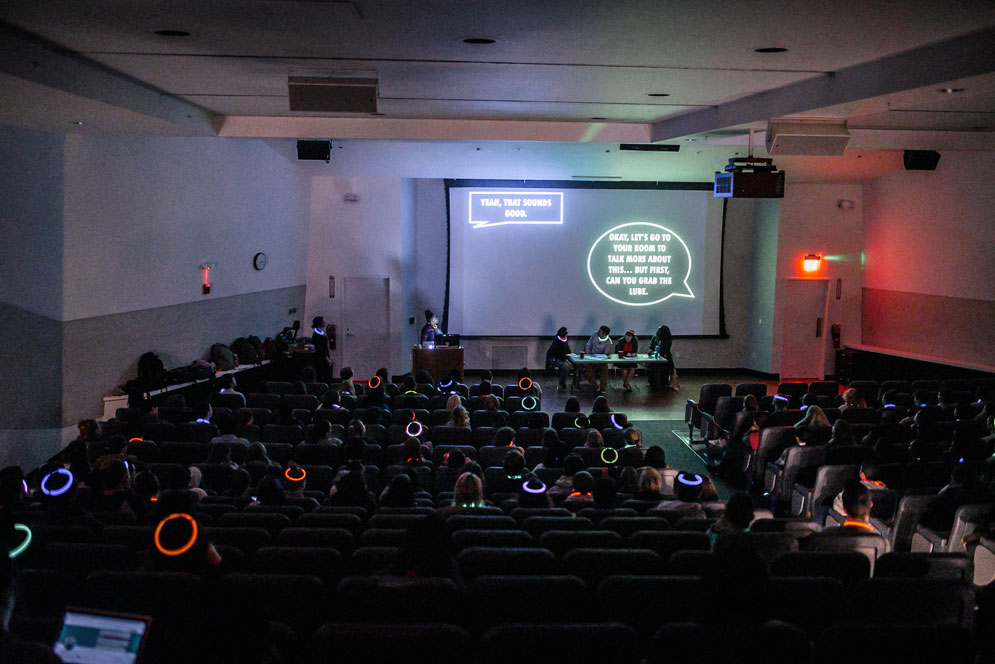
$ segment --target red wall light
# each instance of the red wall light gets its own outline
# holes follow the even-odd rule
[[[816,254],[807,254],[803,260],[803,270],[810,273],[818,271],[820,269],[822,257]]]

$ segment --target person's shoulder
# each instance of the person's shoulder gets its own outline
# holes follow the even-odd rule
[[[50,649],[40,644],[25,641],[0,629],[0,652],[5,655],[4,661],[21,664],[61,664],[61,659]]]

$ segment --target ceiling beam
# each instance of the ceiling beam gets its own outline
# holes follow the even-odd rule
[[[115,71],[66,49],[8,24],[0,22],[0,72],[38,84],[156,118],[184,128],[189,135],[214,136],[220,126],[220,118],[198,106]]]
[[[715,106],[659,121],[651,126],[652,141],[657,142],[860,100],[995,71],[995,27],[846,68]]]

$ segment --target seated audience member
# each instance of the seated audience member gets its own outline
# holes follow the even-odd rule
[[[453,394],[448,397],[446,403],[445,410],[451,415],[453,409],[459,406],[462,406],[463,404],[462,398],[457,394]]]
[[[374,511],[376,506],[368,490],[363,472],[355,470],[350,470],[342,473],[338,476],[330,490],[326,504],[334,506],[363,507],[370,512]]]
[[[213,415],[213,411],[209,402],[207,401],[199,401],[194,404],[191,409],[194,418],[190,423],[203,424],[211,424],[211,418]]]
[[[639,469],[636,489],[632,496],[634,500],[649,501],[661,501],[667,499],[662,493],[663,482],[659,472],[654,468],[646,466]]]
[[[643,465],[656,469],[668,469],[669,467],[666,462],[666,457],[665,450],[660,446],[654,445],[647,448],[643,461]]]
[[[251,410],[239,410],[235,415],[235,427],[232,433],[239,440],[245,440],[247,444],[252,442],[253,437],[258,436],[258,429],[255,427],[253,413]],[[233,441],[223,441],[227,443]]]
[[[243,469],[238,469],[230,475],[227,485],[221,496],[237,498],[242,498],[248,496],[251,483],[251,477],[247,471]]]
[[[255,462],[262,464],[266,469],[272,469],[277,471],[281,470],[281,465],[269,457],[265,447],[261,442],[254,442],[249,445],[246,454],[246,466],[250,463]]]
[[[161,497],[163,516],[157,521],[155,545],[152,549],[147,564],[154,571],[182,572],[204,576],[215,576],[221,573],[222,558],[214,545],[195,524],[192,513],[184,510],[184,503],[175,494]],[[192,547],[181,553],[172,553],[183,549],[192,540]]]
[[[853,434],[852,426],[844,418],[839,418],[833,423],[832,430],[832,434],[827,445],[837,447],[853,447],[858,444]]]
[[[484,478],[484,473],[483,469],[480,464],[473,460],[468,459],[462,467],[464,472],[468,472],[478,476],[483,482]]]
[[[642,447],[642,430],[630,427],[623,432],[624,447],[619,450],[617,465],[639,467],[646,465],[644,461],[644,451]]]
[[[574,491],[573,480],[575,474],[584,470],[585,466],[583,458],[578,454],[568,454],[564,460],[564,473],[548,491],[551,498],[557,499],[561,499],[565,498]]]
[[[490,478],[488,489],[490,495],[497,493],[513,493],[517,491],[528,470],[525,464],[525,457],[520,449],[513,449],[504,456],[502,463],[502,472]]]
[[[675,477],[674,488],[677,500],[664,500],[659,503],[658,508],[674,512],[680,512],[682,517],[705,518],[706,516],[701,504],[702,490],[704,482],[704,476],[685,472],[681,472]]]
[[[78,435],[76,440],[86,443],[95,442],[103,439],[102,433],[99,423],[92,419],[86,419],[80,421],[77,426],[78,428]]]
[[[543,430],[541,438],[541,446],[545,449],[560,444],[560,438],[558,433],[555,429],[547,428]]]
[[[474,510],[485,506],[483,491],[483,484],[480,478],[470,472],[464,472],[457,479],[454,489],[454,497],[449,513],[470,513]]]
[[[610,413],[612,412],[608,404],[606,397],[600,394],[594,401],[592,407],[592,414],[601,413]]]
[[[340,445],[341,441],[337,438],[331,436],[331,423],[327,420],[322,419],[316,421],[306,435],[304,440],[304,444],[313,445]]]
[[[862,444],[873,447],[880,443],[886,445],[910,441],[913,435],[910,427],[900,423],[899,418],[894,409],[886,409],[881,412],[880,421],[872,426],[870,430],[862,440]]]
[[[256,491],[256,495],[251,505],[255,506],[259,505],[274,506],[285,504],[286,498],[281,478],[275,474],[271,474],[267,473],[259,482]]]
[[[713,548],[721,548],[716,546],[717,540],[725,535],[733,535],[748,532],[754,517],[754,509],[752,500],[748,494],[740,490],[731,495],[719,520],[708,529],[707,533],[711,541]]]
[[[201,488],[202,478],[202,474],[199,468],[195,466],[190,466],[189,469],[190,480],[189,482],[188,491],[196,496],[198,503],[207,496],[207,491]]]
[[[842,502],[846,519],[841,527],[832,527],[821,531],[825,533],[860,532],[877,533],[877,530],[869,523],[870,513],[873,503],[871,492],[861,481],[851,479],[846,482],[842,495]]]
[[[570,396],[565,402],[563,412],[570,413],[580,413],[581,409],[579,400],[574,396]]]
[[[793,425],[797,420],[795,412],[789,411],[789,405],[790,401],[788,396],[780,394],[775,394],[772,400],[773,410],[764,420],[762,424],[764,428],[769,427],[786,426]]]
[[[860,481],[870,492],[887,490],[887,487],[883,481],[880,481],[880,470],[878,465],[874,460],[868,459],[861,464],[859,477]],[[840,514],[846,514],[846,510],[843,501],[843,493],[842,491],[836,495],[833,504],[833,509]]]
[[[295,464],[291,464],[284,472],[283,478],[285,490],[284,493],[286,499],[293,501],[293,504],[303,507],[307,512],[319,506],[319,502],[315,498],[304,495],[307,488],[307,474],[305,470]]]
[[[563,442],[556,441],[556,443],[545,447],[545,453],[543,461],[533,468],[533,472],[537,472],[541,469],[548,468],[558,469],[563,467],[564,460],[568,453],[567,447]]]
[[[294,412],[293,406],[291,402],[282,402],[278,407],[275,416],[274,424],[285,426],[301,426],[303,429],[304,423],[297,418]]]
[[[851,408],[866,408],[867,406],[866,401],[856,388],[850,388],[843,392],[842,398],[843,402],[840,408],[841,412]]]
[[[813,445],[821,445],[827,443],[832,434],[832,427],[823,410],[818,405],[813,405],[806,408],[804,417],[794,425],[796,436],[800,444]]]
[[[118,460],[113,460],[99,474],[98,486],[93,487],[90,493],[90,509],[99,512],[123,512],[132,514],[136,519],[141,519],[147,511],[146,502],[132,489],[130,475],[125,462]]]
[[[133,483],[134,490],[145,504],[147,512],[148,505],[157,501],[160,488],[159,480],[155,474],[148,470],[137,473]]]
[[[204,462],[205,464],[212,465],[226,466],[233,469],[238,468],[238,464],[231,460],[231,456],[230,449],[226,443],[219,442],[217,443],[211,443],[208,448],[208,455]]]
[[[548,487],[539,478],[534,475],[530,475],[521,483],[517,503],[520,508],[536,509],[549,508],[553,506],[552,500],[549,494]]]
[[[525,394],[541,398],[542,394],[542,389],[538,382],[534,381],[528,368],[524,367],[518,371],[516,381],[521,388],[524,379],[529,379],[524,384],[524,385],[528,386],[523,388]]]
[[[210,444],[220,443],[231,445],[233,444],[245,446],[249,445],[249,440],[239,436],[237,432],[241,431],[244,432],[246,427],[252,423],[252,410],[238,410],[233,417],[224,417],[219,423],[220,435],[215,437],[210,440]]]
[[[492,384],[490,379],[484,379],[477,385],[477,394],[482,397],[492,396]]]
[[[440,380],[438,384],[438,388],[440,392],[456,396],[458,393],[458,388],[462,386],[465,387],[461,382],[460,370],[456,369],[451,369],[445,380]]]
[[[457,448],[445,453],[443,457],[443,468],[457,469],[462,468],[466,461],[466,455],[464,451],[458,448]]]
[[[593,477],[586,471],[580,471],[573,476],[573,491],[562,501],[562,506],[572,510],[578,509],[583,506],[587,506],[594,503],[593,492],[595,485]]]
[[[639,474],[634,467],[628,466],[623,468],[619,471],[617,488],[618,494],[623,494],[627,497],[633,497],[638,490]]]
[[[611,509],[616,506],[617,492],[617,483],[612,477],[607,476],[596,478],[592,492],[594,506],[600,509]]]
[[[300,380],[306,384],[315,383],[317,382],[317,373],[312,366],[309,365],[304,367],[301,371],[300,376]]]
[[[246,400],[244,394],[236,390],[236,381],[234,375],[229,374],[221,377],[218,381],[219,393],[241,397],[241,402],[243,408],[246,404]]]
[[[431,397],[438,393],[435,385],[436,381],[428,370],[422,369],[416,373],[414,377],[417,385],[421,386],[427,396]]]
[[[469,412],[462,405],[458,405],[451,410],[449,420],[444,426],[451,428],[468,429],[470,428],[470,419]]]
[[[353,381],[354,373],[351,367],[343,367],[340,372],[339,391],[345,394],[356,395],[356,390]]]
[[[599,450],[605,447],[603,435],[597,429],[591,428],[588,432],[585,441],[584,448]]]
[[[403,465],[415,467],[420,466],[430,468],[434,467],[432,463],[423,457],[423,444],[417,437],[409,436],[403,444],[402,449]]]
[[[942,488],[919,519],[919,524],[942,534],[949,533],[953,526],[957,509],[966,504],[992,502],[992,495],[985,490],[978,477],[970,468],[962,464],[956,464],[951,471],[949,483]]]
[[[489,394],[483,397],[483,410],[492,413],[498,413],[501,409],[501,405],[497,397],[491,394]]]
[[[415,491],[415,484],[411,476],[406,473],[400,473],[392,478],[388,486],[384,489],[379,498],[379,507],[413,507],[415,503],[414,495]]]
[[[496,431],[493,443],[494,447],[515,447],[515,437],[516,433],[514,429],[510,427],[501,427]]]
[[[354,419],[349,421],[345,431],[345,435],[344,442],[356,439],[362,440],[364,443],[368,443],[366,436],[366,427],[363,421],[359,419]]]
[[[415,377],[409,373],[402,378],[401,391],[402,394],[419,394]]]
[[[332,388],[326,392],[322,399],[321,408],[324,409],[342,409],[340,392],[336,389]]]

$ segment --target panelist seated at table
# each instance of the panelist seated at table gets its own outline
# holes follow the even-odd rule
[[[615,349],[618,355],[619,359],[628,358],[636,358],[638,351],[638,341],[633,330],[626,330],[624,335],[619,341]],[[636,367],[634,364],[619,365],[623,376],[623,388],[625,392],[632,392],[630,382],[635,373]]]
[[[610,329],[607,325],[602,325],[595,334],[590,337],[585,346],[585,353],[588,355],[600,355],[609,356],[613,351],[613,343],[610,337]],[[608,364],[601,364],[596,368],[600,373],[600,383],[597,385],[599,393],[605,393],[607,386]],[[592,386],[596,386],[594,375],[595,367],[592,365],[587,365],[587,377]]]

